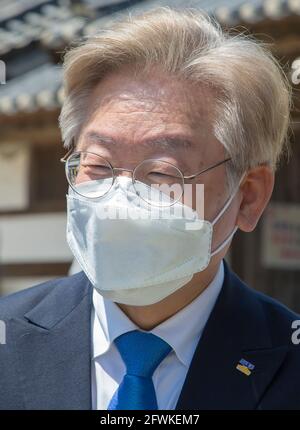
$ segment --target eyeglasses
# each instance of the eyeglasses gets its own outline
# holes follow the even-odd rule
[[[92,199],[100,198],[106,195],[112,188],[116,179],[118,172],[128,172],[131,176],[133,189],[137,195],[149,204],[161,206],[163,205],[170,206],[180,200],[184,192],[184,186],[186,181],[191,181],[198,176],[231,160],[231,158],[227,158],[204,169],[192,175],[185,176],[180,169],[171,163],[163,160],[155,159],[148,159],[144,160],[133,169],[129,169],[118,167],[114,167],[106,159],[95,153],[87,151],[75,151],[72,147],[60,161],[65,163],[65,169],[67,180],[72,189],[78,194],[84,197]],[[172,196],[172,199],[158,198],[157,190],[159,190],[160,196],[165,195]]]

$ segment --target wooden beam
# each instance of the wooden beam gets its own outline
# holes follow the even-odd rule
[[[0,143],[3,142],[29,142],[33,144],[44,145],[54,145],[61,144],[62,146],[60,131],[57,124],[53,125],[49,125],[42,127],[35,127],[33,124],[29,123],[27,127],[22,128],[10,127],[5,129],[1,127],[1,132]]]
[[[48,276],[52,277],[57,275],[58,277],[67,275],[70,267],[70,263],[64,263],[58,262],[56,263],[41,263],[19,264],[5,264],[0,267],[0,279],[4,277],[21,277]]]

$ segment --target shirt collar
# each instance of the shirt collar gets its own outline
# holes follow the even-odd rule
[[[94,288],[93,292],[93,356],[94,358],[107,352],[110,346],[118,336],[126,332],[139,329],[125,314],[118,306],[117,304],[110,300],[105,298]]]
[[[158,336],[164,340],[172,347],[178,358],[184,365],[188,367],[207,321],[214,306],[223,284],[224,278],[224,272],[223,261],[222,261],[214,278],[205,290],[190,303],[174,315],[151,330],[149,332]],[[134,330],[138,330],[143,331],[127,317],[117,304],[105,298],[94,288],[93,295],[93,347],[92,353],[94,358],[107,352],[114,340],[123,333]]]

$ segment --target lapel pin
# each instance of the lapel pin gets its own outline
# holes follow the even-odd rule
[[[237,363],[236,369],[247,376],[251,375],[252,370],[254,370],[255,366],[251,363],[244,359],[241,359],[238,364]]]

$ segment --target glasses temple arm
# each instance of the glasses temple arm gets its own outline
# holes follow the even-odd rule
[[[184,179],[193,179],[199,175],[208,171],[226,162],[231,160],[231,158],[227,158],[227,159],[221,161],[216,164],[213,165],[208,167],[203,170],[200,171],[195,174],[187,176],[183,176]]]
[[[66,163],[67,160],[69,156],[70,156],[74,149],[74,147],[72,144],[71,146],[67,153],[61,158],[60,157],[60,162],[65,163]]]

